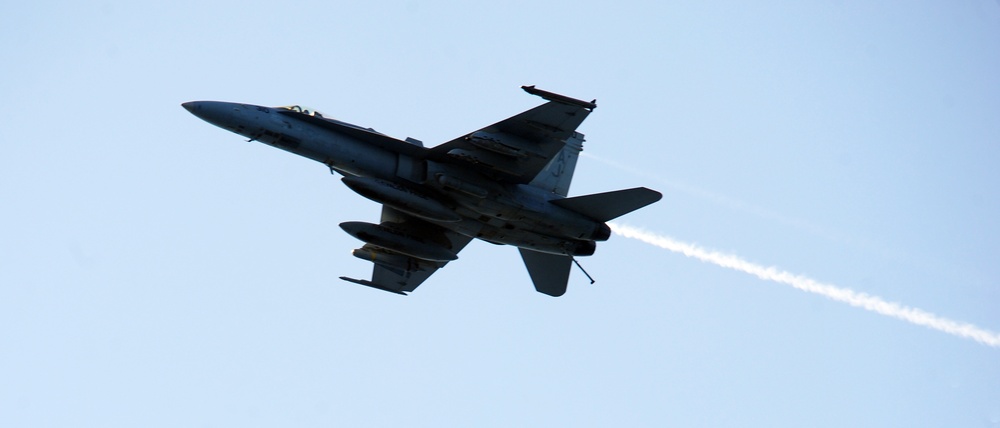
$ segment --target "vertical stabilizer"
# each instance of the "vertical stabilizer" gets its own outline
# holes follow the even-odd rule
[[[559,297],[565,293],[571,268],[572,256],[543,253],[519,248],[522,258],[537,291],[555,297]]]
[[[582,144],[584,140],[584,135],[575,131],[572,136],[566,139],[565,145],[561,150],[550,162],[530,183],[530,185],[542,188],[562,196],[568,195],[570,185],[579,155],[582,150]]]

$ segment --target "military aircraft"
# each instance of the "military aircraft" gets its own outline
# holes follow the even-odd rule
[[[379,224],[352,221],[339,224],[345,232],[366,243],[352,255],[375,264],[371,280],[340,277],[346,281],[405,296],[450,261],[474,238],[495,244],[517,246],[537,292],[559,297],[565,293],[574,257],[593,255],[597,241],[606,241],[612,232],[606,222],[660,200],[661,193],[642,187],[574,197],[566,197],[584,138],[576,129],[596,107],[596,100],[588,102],[537,89],[533,86],[522,86],[526,92],[542,97],[547,103],[429,149],[416,139],[400,140],[367,128],[336,120],[311,109],[298,106],[272,107],[213,101],[195,101],[181,104],[192,114],[212,124],[254,140],[323,163],[353,191],[383,205]]]

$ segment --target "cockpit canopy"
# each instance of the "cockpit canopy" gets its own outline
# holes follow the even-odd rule
[[[310,116],[323,118],[325,116],[321,113],[311,108],[298,105],[293,105],[289,106],[284,106],[279,108],[303,114]]]

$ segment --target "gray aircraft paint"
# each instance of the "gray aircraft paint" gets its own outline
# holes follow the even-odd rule
[[[214,101],[187,102],[182,106],[205,121],[248,138],[319,162],[343,176],[344,183],[358,194],[384,205],[380,223],[344,222],[341,228],[367,244],[352,253],[374,263],[372,281],[341,277],[347,281],[399,294],[412,291],[447,262],[457,259],[457,255],[472,238],[518,247],[537,291],[557,297],[565,292],[573,257],[594,254],[596,242],[609,239],[610,231],[607,221],[660,200],[661,194],[644,187],[566,198],[584,138],[576,129],[596,106],[596,101],[587,102],[530,87],[522,87],[526,92],[546,98],[547,103],[429,149],[416,139],[399,140],[363,127],[327,118],[315,111],[294,107],[269,107]]]

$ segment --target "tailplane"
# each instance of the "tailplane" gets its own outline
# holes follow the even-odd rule
[[[662,193],[643,187],[634,188],[602,193],[553,200],[549,201],[556,205],[584,215],[598,221],[605,222],[646,206],[658,201],[662,198]]]

